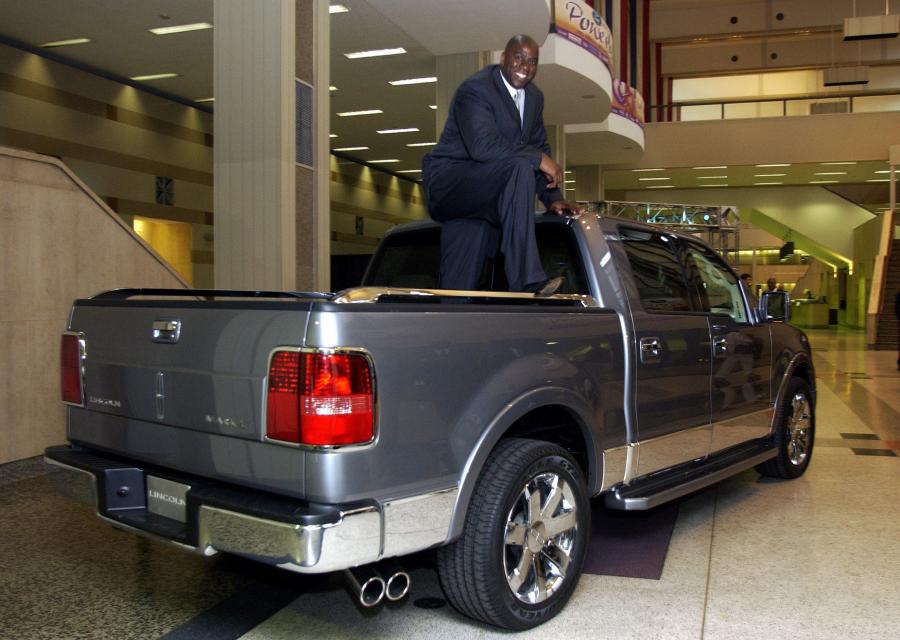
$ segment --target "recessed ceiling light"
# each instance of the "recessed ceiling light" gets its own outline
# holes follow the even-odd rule
[[[130,77],[131,80],[136,81],[144,81],[164,79],[179,77],[180,74],[176,73],[160,73],[158,74],[153,74],[136,76]]]
[[[847,175],[847,173],[845,172],[817,172],[813,175],[821,176],[834,175]]]
[[[207,103],[212,102],[214,101],[214,97],[207,97],[209,98],[205,98],[197,99],[194,101],[197,103]]]
[[[701,170],[722,169],[726,169],[729,167],[725,166],[700,166],[696,167],[692,167],[693,170]]]
[[[369,109],[371,110],[366,110],[343,112],[338,112],[336,115],[340,117],[347,117],[367,115],[380,114],[384,112],[380,109]]]
[[[892,172],[889,170],[877,170],[873,172],[876,174],[889,174]]]
[[[631,171],[636,172],[650,172],[665,171],[665,169],[663,168],[644,168],[640,169],[634,169]]]
[[[568,180],[564,181],[564,184],[574,184],[577,182],[574,180]]]
[[[331,14],[344,13],[349,12],[349,8],[344,5],[340,4],[336,4],[334,5],[329,5],[329,13]]]
[[[334,133],[330,134],[329,135],[330,138],[335,138],[339,137],[338,134],[332,134]]]
[[[845,162],[825,162],[819,163],[822,165],[853,165],[858,164],[854,161],[847,161]]]
[[[890,182],[890,179],[867,179],[866,182]]]
[[[834,180],[818,180],[816,181],[809,181],[808,184],[826,184],[837,183],[840,181]]]
[[[782,177],[787,175],[784,173],[773,173],[771,174],[754,174],[754,177]]]
[[[774,163],[772,164],[757,164],[754,166],[760,168],[769,167],[786,167],[791,166],[791,164],[779,163]]]
[[[423,171],[420,169],[409,169],[405,170],[399,170],[395,173],[420,173]]]
[[[410,143],[406,144],[406,146],[411,147],[420,147],[433,146],[437,144],[436,142],[420,142],[418,143]]]
[[[670,188],[674,188],[674,185],[650,185],[652,186],[648,186],[645,188],[652,189],[659,189]]]
[[[195,23],[162,27],[149,29],[147,30],[156,35],[165,35],[193,31],[209,29],[213,28],[213,25],[205,22],[198,23]]]
[[[374,160],[370,160],[367,162],[374,163],[393,163],[400,162],[400,160],[398,159],[378,159]]]
[[[769,185],[781,185],[784,183],[782,182],[755,182],[752,184],[756,186]]]
[[[727,187],[730,185],[726,184],[701,184],[703,185],[699,185],[699,187]]]
[[[566,170],[565,169],[564,174],[568,174],[566,175],[573,173],[573,171],[571,170]]]
[[[405,54],[406,50],[401,47],[396,48],[392,48],[372,50],[345,53],[344,56],[349,59],[355,59]]]
[[[437,83],[437,77],[422,77],[420,78],[414,78],[390,81],[388,81],[388,84],[395,86],[435,83]]]
[[[430,109],[435,110],[437,110],[437,106],[436,104],[434,105],[428,105]]]
[[[356,151],[367,150],[370,148],[367,146],[357,146],[355,147],[347,147],[337,148],[331,149],[334,151]]]
[[[639,181],[656,181],[665,180],[669,180],[672,178],[666,177],[650,177],[646,178],[639,178]]]
[[[696,176],[696,179],[726,179],[729,177],[726,175],[718,175],[714,176]]]
[[[50,48],[74,45],[90,43],[92,40],[88,38],[76,38],[65,40],[55,41],[44,43],[39,45],[39,47],[44,48]]]
[[[335,91],[339,89],[336,86],[332,85],[329,86],[329,91]]]
[[[409,127],[407,128],[402,128],[388,129],[376,130],[377,133],[382,134],[395,134],[400,133],[419,132],[419,128],[415,127]]]

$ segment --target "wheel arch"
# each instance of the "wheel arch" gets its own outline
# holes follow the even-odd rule
[[[508,404],[500,414],[485,428],[464,467],[446,541],[451,541],[462,533],[467,511],[476,485],[489,455],[501,440],[512,437],[536,439],[555,443],[570,452],[586,477],[586,491],[590,497],[596,492],[602,477],[602,454],[599,439],[591,428],[590,409],[580,397],[568,390],[556,388],[546,388],[529,392]]]
[[[776,392],[770,432],[774,432],[779,413],[778,409],[785,400],[785,395],[791,379],[797,377],[803,380],[809,387],[813,408],[815,408],[816,400],[815,374],[812,362],[806,353],[796,353],[789,360],[785,357],[786,363],[777,379],[779,380],[778,387]]]

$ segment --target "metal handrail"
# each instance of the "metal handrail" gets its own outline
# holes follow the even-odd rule
[[[806,101],[831,101],[843,99],[849,99],[849,112],[854,113],[853,103],[855,98],[895,96],[900,94],[900,90],[878,90],[864,91],[832,93],[812,93],[784,95],[776,97],[753,97],[730,99],[706,100],[685,100],[661,104],[654,104],[646,107],[649,122],[666,122],[673,121],[672,116],[666,117],[666,111],[688,107],[703,106],[720,106],[719,119],[725,119],[725,108],[730,105],[773,103],[782,103],[781,116],[787,116],[787,103]],[[664,117],[654,117],[660,114]]]

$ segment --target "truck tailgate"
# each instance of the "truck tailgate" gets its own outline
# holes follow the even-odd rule
[[[294,470],[270,471],[281,478],[297,492],[302,453],[263,442],[265,385],[269,355],[277,346],[301,346],[309,313],[309,301],[202,301],[80,300],[74,305],[69,330],[80,333],[85,343],[84,376],[84,408],[72,408],[69,417],[69,436],[76,442],[191,473],[216,476],[278,490],[261,479],[251,463],[256,449],[280,449],[273,456]],[[154,327],[179,330],[164,331],[154,339]],[[208,460],[215,453],[217,461]]]

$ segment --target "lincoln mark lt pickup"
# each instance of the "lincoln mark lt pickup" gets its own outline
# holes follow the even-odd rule
[[[508,629],[528,629],[560,612],[579,580],[590,532],[590,499],[624,511],[650,509],[754,466],[762,475],[795,479],[809,466],[814,436],[815,377],[807,336],[785,322],[785,293],[766,294],[758,302],[719,255],[694,237],[622,219],[587,214],[572,218],[542,216],[536,221],[539,247],[547,277],[565,276],[562,292],[546,298],[506,292],[501,259],[486,263],[479,291],[449,291],[438,289],[440,227],[427,221],[389,231],[368,267],[362,286],[335,293],[300,293],[120,289],[75,301],[62,342],[62,394],[67,406],[67,445],[48,448],[45,455],[65,491],[89,503],[104,522],[206,555],[232,553],[300,573],[346,571],[363,605],[402,598],[410,585],[401,557],[436,546],[439,580],[450,604],[467,616]]]

